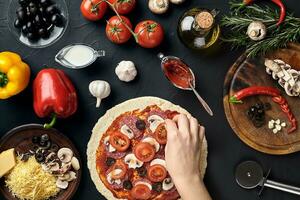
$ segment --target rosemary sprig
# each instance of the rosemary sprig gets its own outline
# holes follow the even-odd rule
[[[285,47],[289,42],[295,42],[299,41],[300,37],[300,18],[294,17],[292,13],[287,13],[284,23],[278,27],[276,24],[280,13],[268,6],[260,6],[256,4],[248,6],[242,9],[243,10],[239,9],[241,4],[231,0],[230,4],[231,14],[223,17],[221,21],[221,26],[227,30],[227,34],[223,36],[222,40],[231,43],[232,48],[242,47],[246,47],[246,52],[249,57],[253,57],[261,55],[264,55],[269,52],[281,48]],[[260,41],[253,41],[247,36],[246,32],[249,25],[252,21],[260,21],[266,25],[267,29],[267,37]]]

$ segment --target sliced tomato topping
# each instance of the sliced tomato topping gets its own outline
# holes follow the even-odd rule
[[[149,199],[151,196],[151,191],[147,186],[142,184],[137,184],[139,185],[134,186],[131,191],[130,193],[131,195],[134,199],[145,200]]]
[[[125,177],[127,171],[127,167],[125,163],[121,160],[119,160],[111,167],[110,171],[113,173],[111,173],[111,177],[114,179],[121,179]]]
[[[119,132],[114,132],[110,137],[110,139],[109,140],[111,145],[118,151],[119,151],[123,152],[127,150],[130,145],[130,141],[128,137],[125,135]]]
[[[147,174],[150,181],[155,182],[160,182],[164,180],[165,179],[167,175],[167,171],[164,166],[157,164],[153,165],[148,168],[148,170]]]
[[[152,160],[154,158],[155,154],[155,149],[151,144],[144,142],[140,142],[135,146],[134,151],[135,156],[141,161],[144,162],[148,162]]]
[[[159,144],[166,144],[167,142],[167,131],[165,127],[165,124],[163,123],[161,124],[156,128],[155,133],[155,138]]]

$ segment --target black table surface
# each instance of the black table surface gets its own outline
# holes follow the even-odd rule
[[[257,195],[258,189],[250,190],[244,190],[235,183],[234,170],[238,163],[245,160],[255,160],[261,163],[265,170],[272,168],[270,178],[282,182],[300,186],[300,157],[299,153],[281,156],[266,155],[250,148],[238,139],[230,127],[225,117],[222,100],[223,83],[227,70],[244,50],[230,51],[228,47],[222,45],[216,53],[198,53],[190,51],[178,39],[176,30],[178,18],[189,8],[196,6],[208,8],[219,8],[222,14],[228,13],[229,8],[227,0],[188,0],[185,4],[178,6],[172,5],[167,14],[160,16],[154,15],[149,11],[145,0],[138,1],[135,11],[129,16],[134,25],[143,19],[155,19],[165,27],[165,39],[163,45],[156,49],[144,49],[135,44],[133,40],[127,44],[119,46],[112,43],[105,38],[105,20],[95,23],[86,21],[79,12],[80,0],[67,0],[70,17],[69,27],[64,35],[58,42],[51,46],[43,49],[31,49],[19,43],[9,31],[7,25],[7,14],[8,0],[1,0],[0,5],[0,51],[13,51],[19,53],[31,67],[32,72],[30,84],[24,92],[7,100],[0,100],[0,136],[4,135],[9,130],[17,126],[30,123],[44,123],[47,119],[40,119],[34,113],[32,103],[32,81],[39,70],[46,66],[62,69],[70,76],[77,89],[79,100],[79,105],[77,113],[69,119],[57,121],[56,128],[68,136],[78,148],[84,165],[82,180],[79,188],[73,199],[84,200],[105,199],[97,191],[90,177],[86,163],[86,148],[94,125],[97,121],[107,110],[115,105],[132,98],[151,95],[166,99],[187,109],[205,125],[209,148],[207,172],[205,178],[205,183],[213,198],[217,200],[229,200],[238,199],[249,200],[258,199]],[[160,69],[160,63],[156,55],[160,51],[166,54],[180,56],[192,67],[197,78],[197,89],[209,103],[215,113],[215,117],[210,117],[202,108],[193,94],[188,91],[182,91],[172,86],[165,78]],[[102,49],[106,51],[106,57],[100,59],[86,69],[74,70],[64,68],[55,63],[54,56],[62,47],[73,43],[83,43],[90,44],[97,49]],[[88,84],[95,79],[108,81],[113,89],[109,98],[105,99],[99,109],[95,109],[95,99],[89,94]],[[133,60],[138,69],[138,78],[130,83],[125,83],[118,80],[114,72],[115,66],[122,60]],[[289,200],[300,199],[296,196],[266,188],[261,199],[270,200]],[[300,9],[298,0],[289,0],[284,2],[290,10],[294,11],[296,16],[300,16]],[[108,19],[112,12],[104,18]]]

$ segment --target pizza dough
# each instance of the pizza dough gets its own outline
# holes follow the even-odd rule
[[[96,152],[99,145],[99,141],[101,140],[102,136],[114,120],[120,115],[128,111],[139,109],[143,109],[150,105],[155,105],[159,106],[163,110],[167,110],[176,111],[183,114],[192,115],[184,109],[166,100],[160,98],[154,97],[142,97],[129,100],[117,105],[109,110],[100,118],[96,124],[93,129],[92,134],[87,147],[87,162],[91,177],[98,191],[109,200],[120,200],[114,197],[112,193],[102,182],[98,174],[96,167]],[[203,179],[206,169],[207,165],[207,156],[208,152],[207,147],[207,141],[205,137],[204,137],[201,151],[200,170]]]

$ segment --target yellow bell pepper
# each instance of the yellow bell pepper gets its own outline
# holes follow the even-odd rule
[[[19,93],[24,90],[27,86],[29,82],[30,74],[30,69],[28,65],[22,61],[20,56],[18,54],[11,52],[1,52],[0,55],[0,99],[6,99]]]

